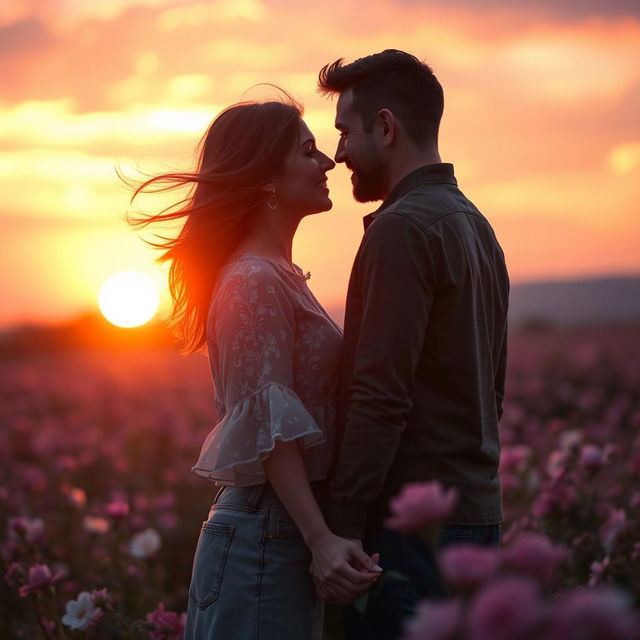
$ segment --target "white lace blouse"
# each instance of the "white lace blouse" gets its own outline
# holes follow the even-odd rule
[[[308,288],[305,277],[297,264],[292,270],[266,258],[250,254],[245,254],[224,267],[217,285],[212,294],[207,323],[207,342],[218,421],[205,440],[198,460],[192,471],[221,485],[247,486],[266,482],[263,463],[278,439],[287,441],[299,438],[309,481],[326,478],[334,446],[335,397],[343,331],[329,316]]]

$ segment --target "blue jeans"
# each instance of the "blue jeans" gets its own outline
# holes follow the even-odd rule
[[[402,637],[405,623],[414,613],[418,602],[423,599],[438,600],[448,597],[447,589],[441,578],[432,549],[420,538],[414,535],[382,528],[367,533],[363,541],[364,550],[370,555],[375,552],[380,553],[380,564],[385,571],[391,570],[400,574],[405,578],[382,577],[379,583],[370,590],[366,608],[363,614],[351,604],[344,607],[343,614],[346,640],[395,640]],[[451,544],[470,543],[497,547],[500,542],[501,524],[481,525],[449,525],[442,528],[438,548]]]
[[[311,555],[299,530],[269,484],[247,487],[226,487],[217,495],[207,520],[203,522],[195,553],[188,602],[184,640],[219,640],[225,638],[243,640],[308,640],[321,628],[323,603],[316,595],[309,569]],[[325,487],[312,483],[312,487],[320,505]]]

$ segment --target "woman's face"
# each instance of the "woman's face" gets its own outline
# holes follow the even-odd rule
[[[315,140],[305,122],[300,118],[299,123],[299,141],[289,154],[285,162],[285,166],[273,182],[276,188],[275,199],[281,207],[301,217],[306,215],[328,210],[332,208],[332,202],[329,197],[326,172],[335,167],[335,162],[316,148]]]

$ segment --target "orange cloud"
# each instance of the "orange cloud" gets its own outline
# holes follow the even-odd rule
[[[275,82],[292,91],[306,106],[306,118],[322,150],[334,154],[333,103],[315,94],[318,68],[341,56],[349,60],[393,46],[411,51],[431,64],[445,87],[446,106],[441,135],[442,159],[454,162],[461,187],[494,224],[515,280],[640,268],[640,261],[628,238],[638,231],[637,216],[640,125],[640,17],[629,2],[610,3],[600,11],[593,2],[492,3],[459,2],[453,8],[434,3],[384,0],[328,1],[319,5],[270,0],[226,0],[188,3],[171,0],[108,0],[98,3],[61,0],[45,2],[5,2],[0,11],[0,210],[15,244],[30,247],[12,258],[0,256],[0,272],[12,273],[18,260],[36,295],[62,267],[74,275],[64,292],[54,288],[60,308],[84,303],[104,269],[153,268],[153,256],[122,220],[131,193],[115,178],[115,162],[132,171],[192,167],[194,148],[206,126],[222,107],[245,97],[260,97],[262,89],[245,90],[259,82]],[[313,289],[325,304],[338,304],[344,295],[350,262],[362,232],[361,216],[376,206],[354,203],[347,173],[340,167],[330,173],[334,210],[304,221],[296,240],[295,257],[304,269],[313,271]],[[41,269],[41,255],[59,263],[58,271]],[[40,231],[18,227],[25,218],[37,218]],[[65,219],[82,228],[74,232],[56,221]],[[28,289],[14,299],[26,310]],[[144,201],[139,206],[165,207],[167,201]],[[80,283],[80,273],[98,274]],[[117,256],[109,248],[114,241],[120,249]]]

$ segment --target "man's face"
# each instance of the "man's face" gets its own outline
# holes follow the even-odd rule
[[[354,198],[360,202],[365,202],[381,200],[385,191],[386,169],[386,163],[383,148],[376,135],[376,126],[372,127],[370,131],[365,131],[362,115],[353,110],[353,90],[349,88],[340,94],[337,104],[337,109],[335,125],[340,132],[340,138],[334,160],[339,163],[344,162],[352,172],[351,178]]]

